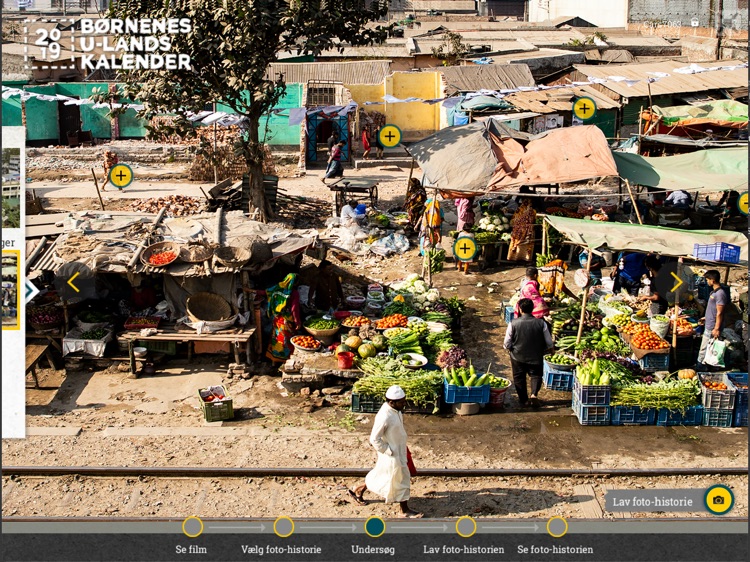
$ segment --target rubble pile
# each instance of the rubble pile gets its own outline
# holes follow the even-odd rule
[[[162,208],[167,207],[166,217],[177,217],[189,215],[198,214],[205,211],[205,201],[199,198],[179,195],[172,195],[166,197],[143,199],[137,200],[131,204],[132,210],[147,213],[158,213]]]

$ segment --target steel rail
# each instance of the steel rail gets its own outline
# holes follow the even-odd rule
[[[234,477],[362,477],[369,473],[370,468],[314,468],[252,467],[146,467],[94,466],[7,466],[0,469],[1,476],[55,476],[76,475],[92,477],[188,477],[201,478]],[[538,476],[549,477],[613,476],[650,477],[662,476],[748,475],[748,467],[728,467],[708,468],[704,467],[684,468],[617,468],[581,469],[517,468],[454,469],[418,468],[418,475],[425,477],[444,477],[449,478]]]

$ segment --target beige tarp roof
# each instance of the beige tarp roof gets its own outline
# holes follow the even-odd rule
[[[658,226],[611,223],[547,216],[546,221],[573,243],[593,248],[597,248],[604,245],[613,250],[628,250],[657,253],[670,256],[685,257],[693,254],[695,244],[712,244],[722,242],[735,245],[740,247],[740,258],[746,263],[748,259],[748,238],[742,233],[738,232],[714,230],[701,230],[689,231]]]
[[[579,126],[551,130],[536,137],[524,147],[518,141],[508,138],[504,139],[492,138],[495,155],[498,161],[495,172],[488,185],[489,191],[501,191],[523,185],[532,185],[566,183],[600,177],[618,175],[617,168],[606,139],[601,129],[595,126]]]
[[[512,130],[499,121],[491,118],[483,122],[443,129],[421,141],[409,146],[408,150],[424,172],[426,186],[436,187],[443,192],[471,194],[475,195],[490,192],[515,191],[518,186],[564,183],[617,175],[617,169],[606,139],[600,129],[594,126],[580,126],[556,129],[534,136]]]

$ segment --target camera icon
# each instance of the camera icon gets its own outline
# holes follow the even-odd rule
[[[712,503],[715,505],[721,505],[725,504],[725,500],[724,497],[720,496],[716,496],[712,499]]]

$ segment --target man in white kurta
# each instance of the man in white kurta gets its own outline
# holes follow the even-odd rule
[[[411,510],[408,505],[410,494],[410,475],[407,458],[406,432],[404,428],[402,411],[406,403],[405,393],[399,386],[393,385],[386,393],[386,400],[376,416],[370,438],[370,442],[377,452],[377,464],[366,476],[365,483],[354,490],[349,490],[349,494],[359,505],[364,505],[363,493],[368,490],[384,498],[386,503],[400,503],[402,517],[421,517],[422,514]]]

